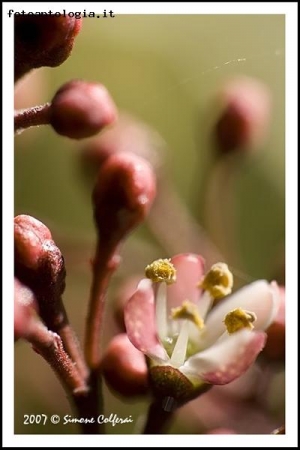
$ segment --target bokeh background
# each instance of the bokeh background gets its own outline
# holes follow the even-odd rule
[[[82,30],[76,40],[72,55],[63,65],[55,69],[43,68],[28,75],[16,88],[15,107],[22,108],[49,101],[60,86],[71,79],[79,78],[104,83],[120,109],[143,121],[159,133],[163,142],[158,149],[165,173],[187,211],[206,232],[234,271],[237,286],[258,278],[275,279],[284,285],[285,199],[285,58],[285,19],[283,15],[116,15],[115,19],[84,19]],[[71,321],[82,342],[91,277],[89,261],[93,254],[95,235],[90,197],[91,185],[83,175],[80,164],[80,150],[86,144],[58,136],[49,126],[28,130],[15,138],[15,214],[31,214],[50,227],[56,242],[65,256],[67,271],[67,287],[63,298]],[[267,85],[272,95],[271,123],[266,141],[254,151],[241,157],[230,183],[225,183],[222,197],[209,207],[211,180],[218,176],[215,171],[216,159],[211,137],[213,125],[218,113],[215,103],[216,93],[229,80],[239,75],[254,77]],[[15,434],[57,434],[78,433],[76,426],[69,425],[23,426],[24,414],[72,414],[65,394],[54,375],[41,358],[23,341],[15,344]],[[110,288],[105,338],[107,342],[119,330],[110,317],[116,290],[126,276],[143,272],[144,266],[154,258],[172,256],[169,251],[145,224],[132,234],[123,247],[123,263]],[[105,414],[115,413],[124,417],[132,414],[135,423],[118,427],[107,427],[108,433],[137,433],[139,424],[147,410],[148,399],[138,399],[130,402],[105,389]],[[281,424],[284,416],[284,371],[281,367],[273,395],[260,409],[266,408],[272,424]],[[180,416],[171,429],[171,433],[202,433],[211,425],[196,418],[202,414],[200,399],[197,404],[200,412],[187,421]],[[169,223],[166,208],[165,229],[176,227],[176,223]],[[249,432],[262,432],[262,425],[258,423]],[[182,253],[194,248],[181,248]],[[206,214],[213,209],[213,215]]]

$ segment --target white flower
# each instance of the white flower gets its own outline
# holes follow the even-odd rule
[[[218,263],[218,276],[211,276],[212,272],[204,277],[204,261],[198,254],[182,254],[174,256],[171,260],[161,260],[164,272],[169,261],[172,272],[167,283],[163,283],[156,272],[152,282],[148,277],[140,281],[136,291],[125,306],[125,323],[128,336],[133,345],[150,358],[151,367],[168,366],[175,368],[195,385],[207,384],[220,385],[229,383],[241,375],[249,368],[265,345],[266,335],[263,331],[270,325],[277,313],[279,298],[277,283],[260,280],[252,283],[233,294],[227,296],[212,308],[213,300],[212,293],[224,289],[224,296],[230,292],[232,284],[232,277],[225,264]],[[218,277],[221,284],[217,287]],[[211,279],[216,283],[212,287]],[[146,272],[150,270],[148,265]]]

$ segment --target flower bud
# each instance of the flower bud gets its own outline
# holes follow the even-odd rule
[[[43,223],[32,217],[25,215],[15,216],[15,274],[19,279],[23,283],[30,287],[34,293],[39,304],[41,317],[45,321],[51,320],[51,315],[56,316],[57,310],[60,306],[58,300],[62,294],[65,288],[65,277],[66,275],[63,257],[59,249],[55,244],[49,230]],[[52,312],[49,315],[49,307]]]
[[[17,262],[30,269],[35,270],[39,264],[39,260],[43,251],[43,242],[47,240],[51,240],[52,236],[50,231],[44,224],[33,217],[26,215],[20,215],[15,217],[14,222],[15,257]]]
[[[270,93],[267,87],[260,81],[253,79],[244,77],[230,81],[222,90],[220,94],[220,99],[223,105],[223,108],[215,127],[214,131],[216,142],[218,149],[221,153],[226,153],[237,150],[254,148],[262,144],[267,132],[269,123],[271,104]]]
[[[113,126],[105,129],[101,134],[91,141],[86,144],[82,150],[81,157],[82,169],[86,175],[94,177],[98,171],[100,167],[108,157],[116,153],[123,152],[132,152],[150,162],[156,172],[160,170],[164,162],[165,157],[164,153],[166,144],[157,132],[148,125],[124,112],[121,112]]]
[[[101,131],[104,127],[113,123],[117,116],[117,109],[110,95],[105,87],[98,83],[91,83],[80,80],[73,80],[63,85],[56,93],[52,101],[50,113],[50,122],[55,131],[59,134],[74,139],[83,139],[94,135]]]
[[[14,333],[15,341],[22,337],[26,337],[30,330],[31,320],[38,307],[32,291],[27,287],[20,282],[19,280],[15,279],[14,284]]]
[[[74,40],[81,28],[82,22],[82,18],[68,17],[48,15],[19,15],[15,17],[15,76],[16,80],[32,69],[44,66],[55,67],[63,63],[69,56],[73,48]]]
[[[276,318],[266,331],[268,338],[265,346],[263,350],[263,355],[271,360],[284,360],[285,356],[285,287],[279,287],[280,301],[278,312]]]
[[[144,220],[150,209],[156,193],[156,184],[155,175],[149,163],[143,159],[131,153],[124,152],[110,156],[100,169],[95,187],[93,193],[94,215],[100,237],[107,239],[121,240],[123,237]]]
[[[103,357],[102,364],[103,373],[106,381],[111,388],[120,394],[127,397],[142,395],[146,393],[148,388],[148,370],[144,355],[133,346],[124,332],[114,337],[110,343]]]

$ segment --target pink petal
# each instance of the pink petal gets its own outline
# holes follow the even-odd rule
[[[176,282],[168,286],[167,290],[168,302],[168,307],[173,308],[181,305],[184,300],[188,300],[195,303],[198,302],[201,295],[201,290],[198,286],[199,282],[203,276],[204,272],[204,260],[198,255],[189,253],[176,255],[171,260],[176,269],[177,278]]]
[[[193,376],[199,378],[204,381],[212,384],[221,385],[226,384],[231,382],[243,374],[253,363],[259,353],[263,348],[266,341],[266,334],[262,332],[258,332],[246,330],[242,330],[229,336],[225,339],[214,345],[208,349],[193,356],[187,360],[183,367],[179,368],[181,372],[188,376]]]
[[[128,337],[132,344],[139,350],[149,356],[161,360],[168,360],[168,356],[164,348],[160,343],[158,338],[155,317],[155,310],[154,295],[151,281],[147,279],[143,279],[139,284],[137,290],[129,300],[125,306],[124,313],[124,319]]]
[[[263,280],[259,280],[248,285],[242,288],[232,295],[226,298],[215,307],[209,314],[206,320],[206,327],[203,331],[202,341],[203,347],[208,347],[214,343],[223,333],[226,329],[223,321],[226,315],[231,311],[237,308],[241,308],[249,311],[255,313],[257,319],[253,324],[256,330],[265,330],[272,321],[277,313],[280,299],[278,287],[272,283],[271,284]]]

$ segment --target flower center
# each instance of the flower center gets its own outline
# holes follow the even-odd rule
[[[238,308],[226,314],[224,321],[226,327],[229,334],[232,334],[244,328],[247,328],[251,330],[254,328],[253,323],[257,318],[255,314],[252,312],[247,311],[240,308]]]
[[[172,319],[186,319],[191,321],[201,330],[204,326],[204,322],[199,313],[197,306],[193,303],[188,300],[185,300],[180,307],[174,308],[172,309],[171,314]]]
[[[209,292],[210,295],[215,299],[220,299],[227,295],[231,293],[233,285],[233,276],[228,267],[227,264],[219,262],[213,265],[209,271],[199,283],[199,287]]]
[[[170,261],[170,259],[159,259],[146,266],[145,270],[145,274],[147,278],[151,279],[151,281],[155,283],[162,282],[166,282],[166,284],[173,284],[176,280],[176,270],[174,266]]]

